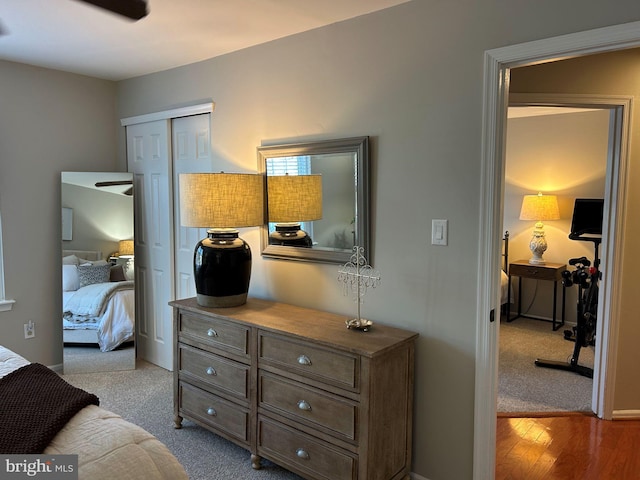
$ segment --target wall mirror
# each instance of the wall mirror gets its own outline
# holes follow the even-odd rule
[[[63,366],[65,374],[125,370],[135,369],[135,346],[134,342],[135,322],[134,254],[133,243],[134,234],[133,179],[132,173],[110,172],[61,172],[61,209],[64,213],[62,219],[64,226],[61,242],[62,270],[61,274],[63,311],[61,317],[63,336]]]
[[[266,174],[266,218],[268,222],[262,230],[262,256],[271,258],[344,264],[349,260],[355,245],[363,247],[365,257],[369,257],[370,226],[369,183],[369,137],[364,137],[257,147],[259,170]]]

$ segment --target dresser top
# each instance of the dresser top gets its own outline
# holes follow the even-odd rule
[[[249,297],[246,304],[237,307],[219,308],[209,308],[198,305],[195,297],[168,302],[171,306],[195,313],[236,321],[265,330],[297,336],[303,339],[311,339],[321,344],[334,347],[338,346],[353,353],[370,357],[379,355],[405,342],[413,341],[419,334],[413,332],[374,323],[370,330],[365,332],[347,328],[345,323],[350,317],[292,305]]]

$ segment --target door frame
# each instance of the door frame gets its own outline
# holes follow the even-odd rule
[[[504,181],[507,111],[509,100],[509,74],[511,68],[545,62],[636,47],[640,45],[640,21],[607,27],[486,51],[484,59],[483,127],[481,170],[481,187],[478,259],[478,276],[476,334],[476,364],[474,412],[474,445],[473,480],[495,478],[496,419],[498,360],[498,333],[497,322],[492,322],[490,313],[499,303],[498,279],[501,254],[502,223],[504,204]],[[610,176],[614,184],[610,205],[617,208],[605,213],[609,220],[608,224],[615,229],[604,233],[610,239],[606,260],[613,273],[605,293],[610,300],[607,304],[610,318],[617,318],[622,235],[622,229],[626,195],[626,178],[628,159],[628,134],[626,143],[622,141],[619,168]],[[611,409],[610,393],[600,398],[606,417],[607,409]],[[613,361],[607,361],[607,374],[613,371]],[[612,332],[608,339],[609,344],[616,339],[617,332]],[[627,116],[630,109],[625,108]]]

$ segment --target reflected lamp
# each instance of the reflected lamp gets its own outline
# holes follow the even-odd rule
[[[545,235],[543,221],[560,219],[557,196],[553,195],[545,195],[539,193],[536,195],[524,195],[519,220],[532,220],[536,222],[532,237],[529,245],[532,255],[529,261],[530,264],[543,265],[546,263],[542,256],[548,247]]]
[[[120,240],[118,248],[118,257],[127,260],[123,264],[123,272],[125,276],[129,281],[134,279],[134,240]]]
[[[218,173],[179,174],[179,198],[181,225],[187,227],[208,228],[206,238],[197,243],[194,253],[194,277],[198,304],[205,307],[230,307],[243,305],[246,301],[250,281],[252,260],[250,246],[239,235],[237,228],[264,225],[264,176],[256,174]]]
[[[317,174],[311,175],[288,175],[269,176],[267,182],[268,222],[276,223],[275,230],[269,234],[269,245],[277,245],[307,247],[311,247],[313,243],[308,233],[301,229],[301,222],[318,220],[322,218],[322,176]]]

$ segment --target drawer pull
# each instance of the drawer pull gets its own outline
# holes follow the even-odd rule
[[[299,364],[303,365],[307,365],[307,366],[311,365],[311,360],[305,355],[300,355],[297,360]]]
[[[218,337],[218,333],[212,328],[211,328],[207,331],[207,335],[210,337]]]
[[[216,416],[217,414],[217,413],[214,408],[210,407],[207,410],[207,414],[210,416]]]
[[[305,450],[301,448],[298,448],[296,451],[297,458],[298,457],[302,459],[308,460],[310,457],[309,453]]]
[[[212,367],[211,366],[206,369],[206,374],[209,375],[213,375],[211,376],[217,375],[217,374],[216,370]]]
[[[309,411],[311,411],[311,405],[307,402],[304,400],[300,400],[297,405],[300,410]]]

